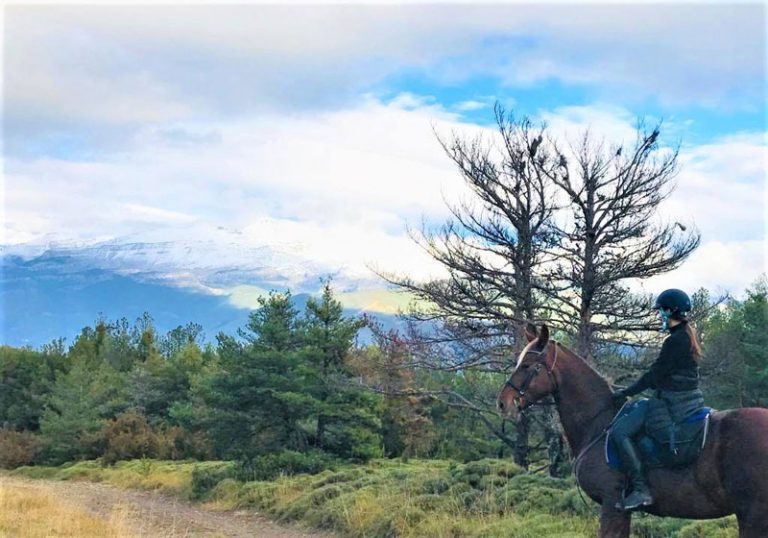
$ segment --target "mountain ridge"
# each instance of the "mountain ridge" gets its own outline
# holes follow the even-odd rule
[[[2,269],[0,276],[0,344],[37,347],[63,337],[71,344],[84,327],[91,326],[101,317],[108,320],[137,319],[145,313],[151,314],[159,333],[163,334],[178,326],[193,322],[202,325],[208,342],[220,331],[232,334],[245,325],[253,306],[234,305],[229,294],[191,279],[187,283],[164,272],[138,267],[119,271],[92,263],[88,256],[73,255],[67,250],[48,249],[39,255],[26,258],[6,252],[1,255]],[[245,273],[232,281],[245,281],[260,288],[284,291],[288,286],[272,286],[271,282],[248,280]],[[398,323],[393,315],[369,311],[387,327],[395,327]],[[301,311],[311,293],[301,291],[293,295],[296,307]],[[345,308],[345,315],[354,316],[364,313],[365,309]],[[370,333],[361,335],[362,340],[370,340]]]

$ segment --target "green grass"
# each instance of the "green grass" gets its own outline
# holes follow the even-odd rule
[[[559,479],[525,473],[512,462],[485,460],[463,464],[431,460],[375,460],[365,465],[345,465],[313,475],[284,476],[272,481],[239,482],[233,478],[232,465],[226,462],[172,462],[140,460],[120,463],[113,467],[104,467],[98,462],[82,462],[57,468],[25,467],[12,472],[24,476],[66,480],[73,479],[96,480],[127,488],[156,489],[184,497],[204,500],[207,508],[221,510],[253,508],[279,521],[295,522],[307,527],[328,530],[343,536],[372,538],[383,537],[513,537],[518,538],[591,537],[597,534],[596,505],[585,506],[579,498],[572,479]],[[640,515],[634,517],[633,536],[640,538],[729,538],[737,536],[734,518],[700,522]]]
[[[213,497],[224,500],[232,507],[252,506],[282,521],[300,521],[312,527],[330,530],[346,536],[373,537],[528,536],[532,537],[551,536],[571,537],[595,535],[596,525],[587,508],[574,502],[576,494],[568,481],[524,474],[515,464],[488,460],[461,465],[440,461],[413,461],[407,462],[379,460],[365,466],[349,467],[312,476],[286,477],[273,482],[253,482],[242,485],[238,495],[233,495],[231,484],[226,484],[221,494],[215,491]]]

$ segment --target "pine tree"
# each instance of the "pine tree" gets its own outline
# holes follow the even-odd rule
[[[40,427],[42,435],[46,442],[46,458],[53,463],[60,463],[77,459],[93,457],[97,456],[98,435],[103,425],[103,421],[100,415],[98,401],[91,389],[94,379],[93,371],[85,361],[78,361],[69,371],[58,376],[47,406],[43,412]]]
[[[318,403],[315,426],[314,445],[318,448],[329,451],[341,457],[365,460],[380,454],[380,430],[379,408],[380,398],[368,392],[355,381],[348,361],[357,333],[365,324],[365,320],[344,317],[342,304],[334,297],[330,282],[325,282],[319,299],[311,298],[307,301],[305,315],[301,325],[304,347],[302,355],[310,384],[309,391]]]
[[[297,333],[297,311],[293,308],[290,294],[271,293],[267,298],[260,299],[260,308],[251,314],[246,329],[239,331],[242,340],[220,334],[218,348],[220,371],[207,382],[203,392],[210,411],[210,434],[221,456],[248,460],[258,455],[285,449],[300,449],[306,446],[307,432],[300,426],[300,422],[315,413],[316,403],[313,397],[304,391],[299,358],[300,340]]]
[[[68,352],[69,368],[58,372],[50,393],[47,398],[40,422],[40,430],[46,443],[45,452],[47,459],[55,463],[98,456],[100,448],[100,433],[104,420],[113,418],[129,407],[126,374],[115,369],[106,352],[111,342],[110,325],[100,320],[95,329],[85,328]]]
[[[50,392],[55,381],[56,374],[67,367],[60,341],[44,347],[41,352],[28,349],[17,349],[7,346],[0,346],[0,428],[35,431],[39,429],[39,422],[47,396]]]
[[[768,402],[768,346],[768,282],[763,276],[747,291],[745,300],[732,299],[720,308],[712,309],[709,316],[701,322],[701,335],[703,350],[701,366],[705,395],[709,404],[719,408],[766,406]]]

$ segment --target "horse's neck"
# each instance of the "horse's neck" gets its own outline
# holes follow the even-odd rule
[[[565,353],[559,369],[557,408],[563,428],[572,451],[575,455],[608,425],[614,413],[611,397],[612,392],[607,382],[583,360],[565,348]]]

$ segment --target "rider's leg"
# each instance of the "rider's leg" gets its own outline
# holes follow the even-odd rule
[[[648,505],[653,504],[653,498],[644,476],[641,460],[637,451],[631,438],[624,438],[620,441],[619,450],[623,462],[624,462],[629,480],[629,490],[621,504],[621,508],[625,510],[631,510]]]
[[[611,437],[619,453],[630,482],[629,491],[620,507],[624,509],[629,510],[654,503],[644,476],[641,461],[632,439],[636,435],[643,429],[647,407],[647,401],[636,402],[631,412],[619,419],[611,429]]]

